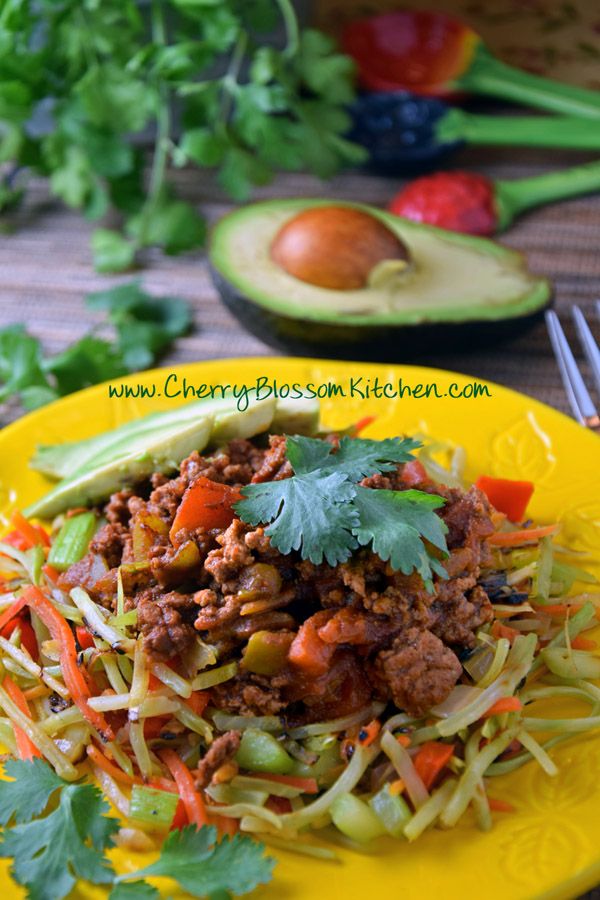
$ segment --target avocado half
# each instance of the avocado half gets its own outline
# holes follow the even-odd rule
[[[415,263],[411,277],[391,288],[366,287],[358,290],[342,291],[313,286],[290,276],[270,258],[270,246],[277,232],[288,220],[309,207],[333,205],[331,200],[284,199],[249,204],[225,216],[213,229],[209,253],[212,278],[225,304],[252,333],[278,349],[304,354],[343,358],[401,360],[431,352],[452,352],[458,349],[475,349],[505,339],[534,325],[552,299],[550,282],[531,273],[522,254],[486,239],[460,234],[409,221],[371,206],[335,201],[335,205],[358,208],[380,219],[406,243]]]

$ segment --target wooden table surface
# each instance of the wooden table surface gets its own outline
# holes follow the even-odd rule
[[[90,328],[96,319],[82,304],[85,293],[119,280],[93,273],[88,240],[93,225],[48,197],[44,182],[34,183],[12,234],[0,236],[0,326],[23,321],[51,353],[61,349]],[[525,215],[501,240],[527,254],[532,270],[551,278],[555,286],[556,306],[574,340],[568,309],[573,302],[581,303],[597,331],[598,322],[593,313],[593,302],[600,294],[600,256],[598,242],[600,219],[600,196],[556,204]],[[264,342],[248,334],[221,304],[209,277],[202,252],[170,258],[150,251],[141,275],[148,291],[176,295],[189,299],[194,309],[195,329],[178,343],[162,361],[163,365],[198,360],[274,353]],[[532,331],[492,349],[461,354],[441,351],[418,361],[424,364],[456,370],[518,389],[567,412],[566,400],[542,323]],[[313,196],[358,200],[383,206],[403,182],[349,170],[326,184],[308,175],[280,175],[270,186],[256,191],[255,198]],[[553,151],[480,149],[464,151],[455,163],[498,178],[524,177],[589,159],[587,155]],[[183,195],[199,205],[212,222],[232,207],[209,173],[183,172],[176,173]],[[0,423],[4,424],[20,413],[16,407],[0,408]]]

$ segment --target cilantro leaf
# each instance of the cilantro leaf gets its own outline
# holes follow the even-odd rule
[[[42,352],[40,342],[26,332],[22,325],[12,325],[0,330],[0,403],[12,394],[30,387],[49,388],[48,381],[42,369]]]
[[[357,481],[364,477],[375,474],[395,470],[398,464],[407,462],[414,458],[411,451],[421,446],[420,442],[407,438],[393,438],[378,440],[344,437],[340,440],[338,449],[334,453],[332,444],[321,439],[302,436],[293,436],[286,439],[286,453],[296,475],[319,470],[323,472],[335,471],[344,474],[350,481]]]
[[[293,468],[295,475],[305,474],[328,465],[331,461],[332,445],[328,442],[321,439],[297,435],[299,436],[287,436],[286,441],[286,455]]]
[[[233,838],[225,837],[216,843],[217,832],[214,827],[204,827],[198,830],[195,826],[187,826],[181,830],[171,832],[164,843],[158,860],[142,870],[123,876],[119,880],[132,877],[161,876],[173,878],[192,896],[201,897],[227,891],[238,895],[250,892],[260,884],[267,883],[271,878],[275,861],[263,855],[264,845],[246,836],[236,834]],[[111,900],[122,900],[118,897]]]
[[[393,568],[407,574],[417,571],[431,591],[433,574],[446,578],[446,571],[434,554],[430,554],[426,541],[443,554],[448,553],[444,535],[448,529],[435,511],[444,504],[443,498],[414,490],[398,491],[365,488],[355,483],[365,476],[395,470],[397,465],[413,459],[412,450],[421,445],[411,438],[393,438],[380,441],[343,437],[336,452],[330,443],[318,438],[295,436],[286,439],[287,456],[295,473],[292,477],[279,481],[245,486],[242,491],[244,499],[233,507],[244,521],[253,525],[270,523],[266,531],[274,547],[284,554],[299,550],[302,557],[318,564],[325,560],[331,565],[346,561],[357,546],[368,546],[385,561],[389,560]]]
[[[61,786],[57,808],[44,817],[20,822],[4,832],[0,846],[0,856],[14,859],[10,872],[17,882],[27,888],[30,900],[56,900],[67,895],[80,877],[98,885],[112,882],[114,874],[103,852],[112,842],[111,837],[119,826],[117,820],[104,815],[110,808],[94,786],[68,784],[59,780],[59,785],[54,784],[53,790]],[[29,775],[42,789],[41,796],[47,800],[51,777],[33,769]],[[30,798],[26,812],[31,813],[34,808]],[[23,787],[22,775],[14,784]],[[25,818],[24,811],[19,809],[20,817]]]
[[[104,273],[127,270],[133,265],[135,255],[135,245],[115,230],[103,228],[97,228],[92,235],[92,246],[95,267],[98,272]]]
[[[337,471],[343,471],[349,479],[356,481],[364,477],[371,475],[395,470],[398,464],[407,462],[414,458],[411,451],[421,446],[420,442],[407,438],[391,438],[383,440],[375,440],[359,438],[351,438],[346,436],[341,439],[338,451],[332,455],[329,466]]]
[[[3,17],[0,32],[0,162],[49,178],[52,192],[90,218],[99,218],[114,207],[124,214],[117,228],[98,228],[91,241],[98,271],[122,271],[133,265],[140,249],[157,245],[169,253],[180,253],[203,242],[205,224],[194,208],[168,186],[168,168],[191,161],[201,166],[219,166],[218,180],[235,199],[244,199],[255,184],[266,184],[280,167],[330,176],[344,164],[364,161],[367,151],[345,138],[350,126],[347,108],[354,94],[354,64],[350,58],[337,52],[331,39],[315,30],[301,29],[290,0],[172,0],[149,4],[142,14],[135,1],[97,0],[86,5],[84,16],[78,3],[18,4],[18,13]],[[151,178],[144,178],[147,158],[135,136],[145,130],[152,138]],[[0,205],[7,209],[19,201],[22,191],[0,182]]]
[[[444,505],[444,498],[415,490],[399,491],[375,490],[358,486],[353,504],[359,512],[360,524],[352,530],[361,545],[372,544],[373,551],[384,561],[389,560],[393,568],[409,575],[414,569],[422,577],[427,587],[431,590],[433,573],[447,578],[447,574],[439,561],[429,555],[422,539],[423,537],[446,555],[447,549],[445,538],[447,527],[441,518],[434,511]]]
[[[109,900],[159,900],[160,896],[159,892],[156,888],[141,879],[140,881],[124,882],[117,883],[113,888],[109,896]]]
[[[325,558],[330,565],[347,560],[357,544],[350,530],[359,523],[357,513],[348,502],[354,496],[355,488],[342,473],[332,472],[324,475],[318,472],[310,472],[276,482],[270,482],[245,486],[242,492],[245,499],[235,504],[235,509],[242,519],[250,524],[273,523],[265,530],[275,548],[285,555],[294,550],[300,550],[303,557],[318,565]]]
[[[113,340],[89,333],[56,355],[44,358],[40,342],[17,324],[0,330],[0,402],[16,394],[26,408],[32,409],[72,392],[152,365],[174,339],[188,331],[192,320],[189,305],[182,299],[171,297],[154,297],[146,293],[137,279],[87,296],[86,303],[92,309],[106,313],[105,325],[112,327],[116,336]]]
[[[4,763],[4,775],[13,780],[0,781],[0,825],[5,826],[13,819],[18,824],[25,822],[42,813],[54,791],[66,784],[42,759],[34,759],[30,762],[10,759]]]

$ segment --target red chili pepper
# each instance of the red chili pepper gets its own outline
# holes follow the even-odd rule
[[[505,514],[509,520],[516,523],[521,522],[524,518],[528,503],[534,491],[534,483],[527,481],[519,481],[499,478],[483,475],[478,478],[475,484],[487,497],[491,504],[499,511]]]
[[[390,211],[397,215],[416,221],[459,232],[480,235],[492,235],[497,231],[498,221],[495,202],[495,192],[493,182],[479,174],[457,171],[451,172],[440,172],[414,180],[396,194],[389,206]]]

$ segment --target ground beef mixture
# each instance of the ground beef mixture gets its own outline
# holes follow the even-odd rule
[[[273,435],[266,450],[246,440],[235,440],[209,458],[194,453],[181,464],[179,475],[171,480],[156,474],[147,486],[114,494],[103,511],[106,523],[95,536],[87,556],[60,577],[61,587],[83,586],[98,603],[115,608],[118,566],[121,570],[127,609],[137,607],[139,628],[150,655],[185,671],[199,639],[215,647],[220,664],[232,659],[241,660],[238,676],[212,689],[212,703],[230,712],[255,715],[278,714],[298,723],[347,714],[375,699],[389,701],[411,714],[422,715],[448,695],[462,672],[459,656],[474,645],[477,630],[493,618],[493,608],[481,583],[481,568],[490,562],[486,539],[494,531],[486,498],[476,487],[463,491],[424,481],[417,488],[441,494],[446,502],[440,513],[448,528],[447,580],[436,579],[433,594],[427,591],[419,575],[394,572],[372,552],[361,549],[350,562],[334,566],[303,561],[296,552],[284,556],[273,548],[263,530],[234,519],[227,529],[180,529],[172,535],[173,521],[184,492],[199,477],[234,486],[286,478],[293,474],[285,456],[285,438]],[[218,740],[204,759],[198,782],[207,783],[218,768],[234,754],[240,737],[230,732]],[[306,628],[323,649],[324,667],[311,670],[294,662],[294,637]],[[278,666],[268,672],[251,663],[253,650],[258,639],[275,649]],[[375,490],[402,488],[402,465],[395,471],[363,480],[363,485]]]

